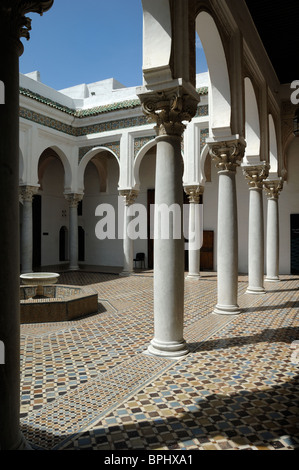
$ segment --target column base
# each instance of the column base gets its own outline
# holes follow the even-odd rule
[[[133,273],[133,271],[123,271],[119,273],[119,276],[122,277],[128,277],[132,275]]]
[[[227,315],[236,315],[241,313],[241,311],[242,311],[238,305],[224,305],[226,306],[220,305],[216,305],[212,313],[216,314]]]
[[[199,275],[201,274],[193,274],[189,273],[186,277],[186,279],[188,279],[199,280],[201,276]]]
[[[71,266],[67,269],[70,271],[78,271],[80,269],[79,266]]]
[[[272,276],[274,277],[267,277],[266,276],[265,281],[270,282],[279,282],[280,280],[281,279],[277,276]]]
[[[150,344],[147,350],[148,354],[158,356],[166,357],[175,359],[176,358],[181,358],[189,353],[185,340],[181,342],[175,342],[177,341],[169,342],[160,342],[154,339],[153,339]]]
[[[248,287],[246,291],[246,294],[264,294],[266,293],[265,289],[261,287],[262,288],[254,287]]]

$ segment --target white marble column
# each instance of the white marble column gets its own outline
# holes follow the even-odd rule
[[[157,122],[156,133],[157,152],[156,159],[155,207],[154,272],[154,336],[148,348],[149,354],[168,357],[181,357],[189,352],[183,336],[184,308],[184,248],[183,225],[183,187],[182,183],[183,171],[183,162],[181,152],[182,137],[185,127],[181,121],[189,120],[195,115],[198,101],[179,87],[159,93],[150,92],[143,96],[139,96],[142,101],[144,112]],[[165,235],[169,229],[169,235]]]
[[[247,293],[254,294],[265,294],[264,283],[264,226],[263,203],[263,180],[268,177],[269,167],[264,161],[259,165],[247,165],[243,166],[243,172],[249,184],[249,221],[248,244],[248,284]]]
[[[34,195],[38,192],[38,187],[30,186],[24,186],[20,188],[20,197],[23,203],[22,214],[21,246],[21,269],[22,273],[28,273],[32,272],[33,243],[33,232],[32,209],[32,204]]]
[[[204,191],[204,186],[193,186],[185,186],[185,191],[188,196],[189,202],[189,233],[188,268],[188,272],[187,279],[192,279],[196,280],[200,279],[200,250],[199,241],[200,235],[199,231],[203,228],[200,225],[199,200]],[[189,239],[192,235],[196,236],[196,241]]]
[[[82,194],[71,193],[67,194],[64,194],[69,204],[69,255],[70,261],[69,270],[79,270],[78,261],[78,215],[77,210],[79,202],[82,200],[83,196]]]
[[[120,194],[124,199],[124,221],[123,244],[124,259],[123,266],[123,271],[119,274],[122,276],[129,276],[133,271],[134,246],[134,241],[131,237],[128,231],[129,224],[133,217],[130,214],[130,208],[135,201],[135,200],[139,192],[132,190],[121,190]]]
[[[237,139],[226,142],[219,142],[210,144],[210,153],[216,164],[219,176],[218,203],[217,249],[217,260],[218,302],[214,310],[215,314],[239,314],[241,311],[238,304],[238,229],[237,208],[236,185],[235,177],[237,168],[244,155],[245,143],[244,141]]]
[[[266,244],[267,242],[266,251],[266,281],[279,281],[279,211],[278,204],[279,194],[283,187],[282,178],[275,180],[266,180],[264,183],[264,188],[267,195],[268,202],[267,215],[267,231]]]

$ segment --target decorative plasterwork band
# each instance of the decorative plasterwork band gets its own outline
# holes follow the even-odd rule
[[[114,142],[102,144],[99,145],[100,147],[107,148],[107,150],[111,150],[119,159],[120,157],[120,142],[116,142],[118,141]],[[95,148],[95,145],[91,146],[88,146],[79,148],[79,164],[81,161],[87,153],[91,150]]]

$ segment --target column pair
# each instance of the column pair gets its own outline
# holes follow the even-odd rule
[[[70,260],[69,269],[72,270],[79,270],[78,261],[78,203],[83,199],[83,194],[69,193],[64,195],[69,205],[69,256]]]
[[[175,87],[159,92],[149,92],[139,96],[142,103],[144,112],[155,122],[157,152],[156,157],[155,200],[154,235],[154,336],[148,348],[148,352],[155,355],[171,357],[181,357],[189,352],[183,336],[184,306],[184,248],[183,225],[183,161],[181,153],[182,136],[185,129],[184,121],[190,121],[197,111],[198,95],[190,93],[191,87],[186,90],[184,86],[176,85]]]
[[[38,187],[32,186],[21,186],[19,192],[20,198],[23,204],[22,211],[22,218],[21,241],[21,269],[22,273],[28,273],[32,272],[33,245],[33,228],[32,209],[32,205],[34,196],[38,191]]]
[[[190,186],[185,186],[184,189],[188,197],[189,203],[189,231],[188,254],[188,273],[187,278],[196,280],[200,278],[200,250],[202,233],[200,207],[199,202],[202,195],[204,191],[204,187],[197,185],[192,185]]]
[[[124,200],[124,220],[123,243],[123,249],[124,255],[122,276],[129,276],[133,271],[134,246],[134,241],[129,231],[130,222],[132,219],[132,214],[130,214],[130,208],[135,201],[138,195],[138,192],[132,189],[122,190],[121,189],[120,194]]]
[[[269,165],[265,162],[261,162],[260,164],[244,165],[242,168],[249,185],[249,221],[248,244],[248,284],[247,293],[254,294],[261,294],[265,293],[264,284],[264,226],[263,203],[263,183],[269,172]]]

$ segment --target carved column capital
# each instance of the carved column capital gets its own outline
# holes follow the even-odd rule
[[[216,168],[220,171],[227,171],[236,172],[236,169],[239,165],[244,155],[246,144],[242,139],[236,139],[234,140],[225,141],[219,142],[209,142],[209,152],[216,165]]]
[[[138,195],[138,191],[132,189],[128,189],[126,190],[120,190],[119,194],[124,198],[125,205],[128,206],[132,205],[135,201]]]
[[[187,195],[190,203],[198,204],[200,199],[200,197],[203,193],[204,191],[204,187],[199,185],[191,185],[189,186],[185,186],[184,188],[185,192]]]
[[[194,95],[190,95],[182,86],[177,86],[168,90],[164,90],[160,92],[150,92],[139,96],[142,104],[143,111],[151,122],[156,122],[156,131],[158,136],[168,135],[181,137],[186,127],[183,123],[183,121],[190,121],[195,116],[199,100]]]
[[[31,26],[31,19],[25,16],[27,13],[32,12],[38,13],[41,15],[52,7],[54,0],[2,0],[0,6],[1,28],[0,36],[10,36],[10,39],[16,41],[18,47],[19,55],[22,55],[24,48],[20,39],[25,38],[29,41]]]
[[[263,184],[264,180],[268,177],[269,171],[269,164],[265,162],[261,162],[260,164],[255,164],[243,165],[242,167],[243,173],[248,182],[250,189],[263,189]]]
[[[19,189],[19,198],[21,202],[26,203],[24,202],[32,203],[34,195],[37,194],[39,188],[34,186],[20,186]]]
[[[264,183],[264,189],[266,193],[268,199],[278,199],[279,195],[283,188],[283,182],[282,178],[278,178],[280,179],[270,180],[265,180]]]
[[[72,208],[77,208],[79,203],[83,198],[83,194],[73,193],[69,193],[64,195],[69,204],[69,207]]]

